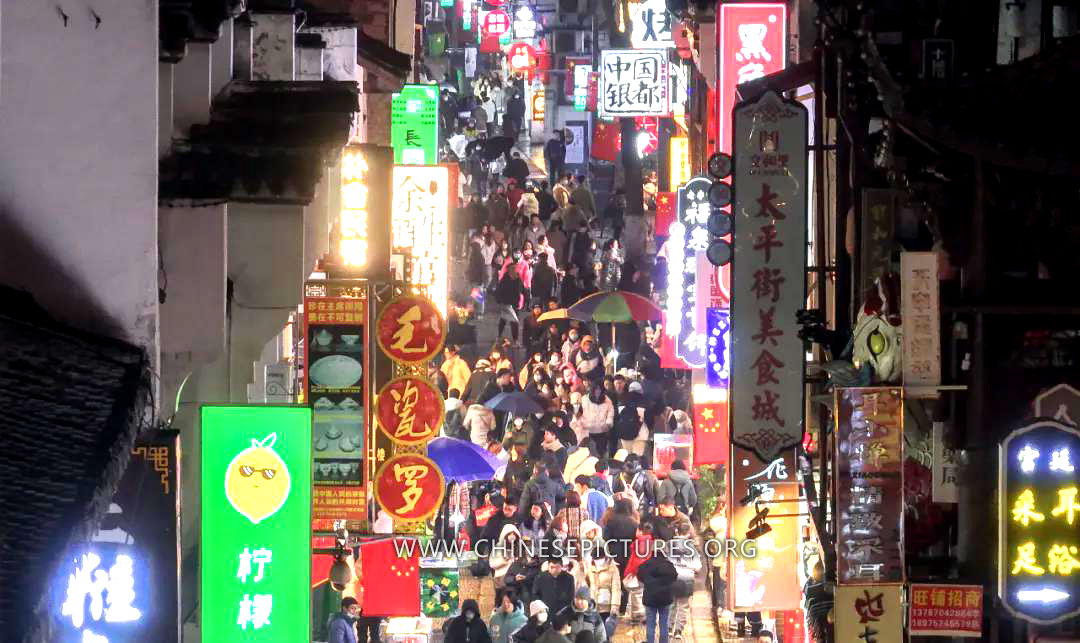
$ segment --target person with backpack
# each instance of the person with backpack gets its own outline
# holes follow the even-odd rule
[[[638,577],[643,588],[642,601],[645,607],[646,619],[646,643],[657,643],[656,630],[659,626],[659,643],[669,643],[668,623],[671,607],[674,602],[673,587],[678,577],[677,571],[665,554],[665,547],[657,545],[651,558],[638,568]]]
[[[541,461],[533,464],[533,475],[526,483],[521,496],[521,502],[519,506],[519,519],[524,520],[533,505],[538,504],[542,505],[550,515],[556,508],[556,499],[551,480],[548,476],[548,468],[547,463]]]
[[[640,457],[635,454],[627,457],[624,469],[629,469],[630,489],[639,501],[637,509],[641,514],[652,513],[658,505],[658,484],[655,474],[649,469],[642,468]]]
[[[462,438],[465,434],[463,423],[465,413],[467,412],[460,397],[460,391],[452,387],[448,392],[444,405],[445,411],[445,416],[443,428],[443,435],[454,438]]]
[[[678,459],[672,463],[668,476],[660,485],[658,496],[660,503],[670,500],[670,504],[674,504],[677,510],[693,520],[697,514],[696,510],[698,499],[693,480],[687,471],[684,460]]]

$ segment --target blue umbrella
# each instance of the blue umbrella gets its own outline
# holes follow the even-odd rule
[[[519,391],[499,393],[484,403],[484,406],[494,410],[512,413],[518,416],[530,414],[543,413],[544,409],[531,396]]]
[[[493,480],[501,469],[505,469],[505,465],[495,456],[482,447],[465,440],[447,437],[438,437],[427,444],[427,454],[439,467],[446,481],[466,482],[481,480]]]

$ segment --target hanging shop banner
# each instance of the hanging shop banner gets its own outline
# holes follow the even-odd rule
[[[764,462],[749,450],[733,447],[730,464],[732,493],[729,504],[731,515],[729,537],[740,545],[727,553],[728,581],[728,608],[735,611],[794,610],[801,605],[801,593],[796,573],[801,537],[797,517],[764,517],[765,531],[754,538],[747,537],[752,522],[764,509],[773,514],[797,514],[799,486],[796,476],[795,449],[787,449],[770,461]]]
[[[443,423],[445,411],[445,402],[439,390],[428,380],[412,376],[406,376],[391,380],[379,390],[375,406],[375,415],[378,427],[393,441],[400,444],[411,445],[422,444],[438,436],[439,430]]]
[[[903,628],[902,585],[877,585],[867,586],[858,586],[836,586],[834,596],[834,606],[835,640],[839,641],[889,643],[904,643]]]
[[[365,274],[381,275],[389,264],[389,234],[388,225],[390,213],[391,148],[366,144],[346,145],[342,153],[341,172],[341,208],[338,221],[338,243],[337,252],[343,264],[352,271],[361,271]]]
[[[394,520],[410,522],[423,520],[435,513],[441,505],[445,488],[445,482],[439,467],[427,457],[416,453],[395,454],[383,464],[375,475],[374,492],[378,505]]]
[[[546,93],[543,85],[532,87],[531,107],[532,105],[532,121],[538,123],[543,123],[545,119],[546,109]]]
[[[679,188],[677,193],[676,220],[669,225],[669,239],[665,246],[669,271],[663,333],[673,342],[675,356],[689,367],[699,368],[705,365],[706,331],[703,318],[698,324],[695,305],[696,295],[695,284],[698,273],[697,252],[704,252],[708,246],[709,236],[706,225],[712,210],[708,200],[708,191],[712,181],[706,177],[695,177]]]
[[[863,212],[860,244],[859,287],[858,293],[864,293],[873,286],[875,280],[892,271],[892,253],[895,236],[895,220],[901,193],[897,190],[885,188],[864,188],[862,192],[862,206]]]
[[[903,415],[902,388],[840,388],[835,392],[836,442],[836,466],[837,580],[844,584],[904,582],[903,510]]]
[[[599,101],[601,117],[632,116],[671,116],[671,92],[667,49],[609,49],[601,52]]]
[[[568,171],[583,170],[586,162],[586,137],[588,125],[586,121],[565,121],[564,126],[566,152],[564,161]]]
[[[643,0],[629,3],[630,31],[631,44],[635,49],[652,48],[669,48],[675,46],[673,27],[676,23],[667,8],[665,0]]]
[[[952,585],[914,584],[910,585],[909,636],[961,637],[981,638],[982,634],[983,599],[983,588],[979,585]]]
[[[592,64],[573,64],[572,83],[573,81],[572,94],[574,109],[577,111],[587,111],[589,86],[589,81],[592,74]]]
[[[210,643],[235,641],[288,642],[307,640],[309,633],[311,544],[311,466],[312,414],[310,408],[287,406],[203,406],[201,410],[201,497],[200,606],[202,640]]]
[[[179,566],[178,441],[175,432],[154,431],[139,439],[98,530],[89,542],[69,547],[52,585],[53,642],[62,643],[90,641],[112,641],[125,642],[179,640]]]
[[[732,283],[732,426],[734,443],[752,449],[768,461],[782,450],[800,443],[803,433],[805,351],[803,342],[797,335],[797,311],[805,308],[806,296],[805,278],[807,238],[807,163],[808,121],[805,107],[770,90],[755,101],[740,104],[735,111],[735,132],[739,145],[734,155],[734,182],[735,186]]]
[[[526,43],[517,42],[511,45],[507,53],[507,61],[510,68],[513,73],[519,73],[529,71],[536,68],[536,54],[535,49]]]
[[[394,163],[413,165],[432,165],[438,163],[439,117],[439,91],[437,85],[405,85],[400,92],[393,93],[391,99],[391,142],[394,149]]]
[[[690,154],[689,138],[685,136],[675,136],[670,139],[669,146],[670,152],[669,156],[670,162],[670,186],[674,189],[687,182],[691,179]]]
[[[708,385],[714,388],[728,389],[730,374],[730,315],[728,310],[717,308],[708,308],[706,315],[706,327],[707,331],[706,348],[706,364],[705,369]]]
[[[717,31],[719,68],[717,108],[719,151],[731,153],[732,149],[732,111],[736,104],[736,85],[783,70],[786,64],[786,53],[787,5],[783,2],[763,3],[722,3],[719,8],[719,25]]]
[[[1080,503],[1077,498],[1080,487],[1080,430],[1052,420],[1038,420],[1012,432],[1002,442],[999,449],[999,597],[1009,612],[1021,619],[1040,624],[1056,623],[1080,613]]]
[[[903,323],[902,345],[903,349],[903,382],[906,387],[935,387],[941,384],[940,311],[939,301],[938,254],[934,252],[901,252],[901,307]],[[929,395],[937,395],[935,390]]]
[[[392,249],[396,253],[404,253],[408,259],[408,267],[405,281],[426,291],[444,317],[447,312],[449,259],[448,244],[448,219],[451,196],[449,172],[445,166],[395,166],[393,172],[393,202],[391,220]]]
[[[428,361],[440,353],[446,338],[446,325],[442,314],[430,299],[419,295],[406,294],[397,297],[387,303],[376,320],[376,340],[379,347],[389,358],[400,364],[411,365],[420,364]]]
[[[956,450],[950,448],[946,442],[946,426],[944,422],[933,422],[932,429],[933,450],[932,489],[932,501],[936,503],[957,503],[959,499],[959,490],[957,485],[959,462]]]
[[[331,519],[364,520],[367,513],[362,479],[357,480],[352,470],[363,472],[364,437],[366,401],[364,372],[366,337],[366,301],[362,299],[338,297],[307,297],[304,304],[306,385],[305,400],[310,401],[314,418],[313,433],[314,470],[319,483],[314,492],[312,510],[314,519]]]

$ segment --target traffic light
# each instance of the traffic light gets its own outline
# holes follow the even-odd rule
[[[722,181],[731,175],[733,166],[731,157],[723,153],[718,153],[711,156],[708,161],[708,172],[712,179],[708,192],[708,198],[712,211],[708,219],[707,227],[711,238],[705,255],[713,265],[719,267],[730,263],[733,252],[731,242],[723,238],[733,233],[733,215],[728,209],[733,200],[733,190],[731,185]]]

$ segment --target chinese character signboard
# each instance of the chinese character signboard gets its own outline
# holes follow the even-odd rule
[[[669,270],[666,305],[663,328],[664,338],[673,342],[674,354],[686,367],[701,367],[705,365],[706,331],[703,319],[698,319],[694,303],[695,285],[698,272],[697,252],[703,253],[708,246],[709,236],[706,225],[712,210],[707,194],[712,181],[705,177],[695,177],[678,189],[678,193],[675,219],[668,227],[669,239],[666,245]]]
[[[489,37],[498,38],[510,33],[511,27],[511,21],[509,16],[504,10],[496,10],[487,13],[484,17],[482,25],[482,29],[485,36]]]
[[[310,577],[311,469],[312,414],[309,408],[284,406],[203,406],[201,430],[201,547],[200,606],[202,640],[209,643],[238,641],[287,642],[306,640],[309,635],[310,589],[306,581]]]
[[[631,23],[630,37],[632,46],[636,49],[650,48],[667,48],[675,46],[673,27],[676,22],[671,15],[664,0],[642,0],[629,3],[629,11]]]
[[[572,86],[572,95],[575,111],[586,111],[590,78],[592,74],[592,65],[578,63],[573,65]]]
[[[391,152],[390,148],[364,144],[346,146],[342,152],[341,173],[341,209],[339,213],[337,234],[338,240],[337,254],[344,265],[353,270],[363,270],[368,274],[385,272],[389,262],[388,232],[387,227],[390,210],[389,188],[390,184]]]
[[[938,503],[957,503],[959,498],[957,479],[959,464],[957,452],[946,444],[946,428],[944,422],[934,422],[932,428],[933,453],[932,474],[932,501]]]
[[[837,580],[842,584],[904,582],[902,521],[903,517],[903,417],[902,390],[898,388],[840,388],[835,392],[836,442],[836,464]]]
[[[405,85],[400,92],[393,93],[391,100],[391,142],[394,149],[394,163],[414,165],[432,165],[438,163],[438,126],[439,94],[437,85]]]
[[[1052,420],[1037,420],[1031,424],[1014,431],[1001,443],[999,451],[999,595],[1003,604],[1014,615],[1032,622],[1046,624],[1055,623],[1080,613],[1080,502],[1077,497],[1080,486],[1080,433],[1077,429]]]
[[[860,585],[858,586],[837,586],[835,590],[834,609],[835,641],[867,643],[903,643],[903,611],[901,603],[902,585]]]
[[[785,66],[787,10],[785,2],[770,3],[724,3],[719,6],[718,51],[719,63],[718,112],[720,152],[732,151],[732,111],[736,102],[736,85],[751,80],[782,70]]]
[[[406,254],[408,265],[403,279],[412,285],[423,289],[444,316],[447,309],[449,260],[448,249],[448,217],[451,195],[449,174],[446,166],[395,166],[393,173],[393,203],[391,221],[392,247],[395,253]]]
[[[395,454],[383,464],[375,475],[374,486],[374,495],[380,507],[395,521],[409,522],[422,520],[434,514],[441,505],[445,488],[445,482],[439,467],[431,460],[425,456],[414,453]]]
[[[863,293],[873,286],[875,280],[892,271],[892,251],[895,237],[894,233],[895,219],[901,193],[897,190],[882,188],[865,188],[862,192],[862,204],[863,212],[860,245],[859,282],[859,293]]]
[[[728,554],[728,608],[736,611],[791,610],[800,607],[801,595],[796,573],[800,536],[798,517],[767,517],[765,524],[771,529],[755,538],[756,551],[753,556],[746,547]],[[794,449],[787,449],[771,460],[764,462],[747,450],[734,446],[730,463],[732,496],[728,506],[732,508],[729,537],[742,544],[750,525],[761,509],[771,509],[772,514],[794,514],[797,503],[787,502],[770,505],[771,501],[790,501],[799,498],[799,486],[796,476]],[[740,501],[749,497],[753,499],[746,506]]]
[[[363,472],[365,412],[366,408],[364,363],[366,300],[340,297],[307,297],[305,301],[306,400],[311,402],[314,417],[313,440],[314,469],[318,485],[314,495],[313,514],[316,519],[337,519],[364,520],[366,516],[362,479],[352,474],[353,470]]]
[[[52,591],[53,642],[106,641],[127,642],[179,640],[178,533],[178,458],[176,433],[155,432],[139,440],[98,531],[89,542],[71,547],[60,566]]]
[[[691,176],[690,159],[690,151],[689,138],[685,136],[672,136],[669,143],[670,155],[670,185],[673,190],[690,180]]]
[[[431,359],[441,351],[446,338],[445,323],[442,315],[429,299],[416,295],[402,295],[392,300],[386,305],[376,321],[376,340],[381,350],[395,362],[408,365],[421,364]]]
[[[742,103],[735,111],[735,134],[739,144],[734,156],[734,182],[738,187],[733,209],[732,317],[731,348],[733,441],[770,461],[783,449],[794,446],[802,439],[805,355],[803,342],[797,335],[796,314],[806,303],[805,277],[807,234],[807,111],[801,104],[781,98],[775,91],[768,91],[755,102]],[[703,243],[707,243],[707,230],[703,229]]]
[[[602,50],[600,68],[599,110],[602,117],[630,116],[669,116],[671,112],[671,86],[667,49]]]
[[[938,252],[901,252],[901,307],[903,323],[903,382],[906,387],[935,387],[941,383],[940,317],[938,269]]]
[[[978,585],[946,585],[912,584],[910,588],[909,635],[915,636],[964,637],[979,638],[982,634],[982,610],[983,588]]]
[[[427,380],[411,376],[392,379],[378,392],[375,410],[375,414],[378,426],[394,442],[402,444],[422,444],[438,436],[439,429],[442,425],[445,411],[445,402],[439,390]]]

